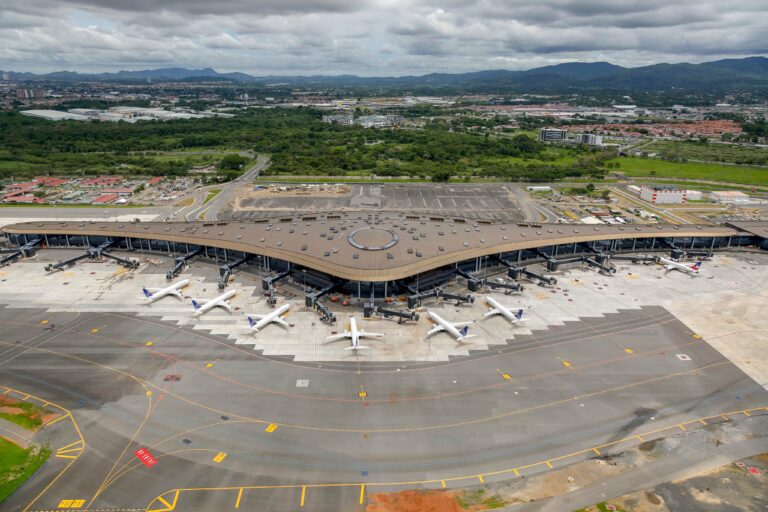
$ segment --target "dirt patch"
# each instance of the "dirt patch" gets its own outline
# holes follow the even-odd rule
[[[646,441],[642,443],[638,446],[639,451],[647,452],[651,451],[656,447],[656,443],[660,440],[657,439],[653,439],[655,440]]]
[[[646,492],[645,494],[646,498],[650,503],[654,505],[658,505],[662,504],[662,500],[659,496],[652,492]]]
[[[11,406],[0,406],[0,413],[4,413],[16,415],[17,414],[24,414],[24,410],[20,408]]]
[[[366,508],[366,512],[463,512],[467,510],[459,504],[458,497],[461,493],[450,491],[429,491],[409,490],[392,493],[377,493],[369,496],[369,503]]]

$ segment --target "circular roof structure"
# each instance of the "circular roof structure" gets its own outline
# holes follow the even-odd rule
[[[378,227],[364,227],[353,230],[348,236],[348,242],[353,246],[362,250],[375,251],[387,249],[398,243],[399,239],[397,233],[392,230]]]

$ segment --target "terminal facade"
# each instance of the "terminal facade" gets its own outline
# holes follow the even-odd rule
[[[768,250],[768,222],[742,222],[713,226],[691,225],[648,225],[592,226],[568,224],[500,223],[414,215],[333,215],[329,214],[253,222],[197,222],[175,223],[141,222],[33,222],[5,226],[2,230],[10,245],[20,248],[18,257],[38,248],[81,248],[92,256],[108,250],[160,253],[176,258],[176,265],[168,271],[167,278],[173,279],[191,258],[201,258],[220,264],[221,288],[225,287],[232,270],[241,265],[248,265],[261,271],[265,292],[278,280],[287,278],[306,289],[308,306],[313,306],[321,296],[332,291],[365,298],[383,298],[402,295],[419,296],[439,288],[460,277],[467,280],[470,291],[479,290],[488,277],[505,274],[514,281],[525,274],[547,284],[556,281],[543,274],[526,270],[526,266],[541,263],[550,273],[569,263],[588,264],[606,272],[614,271],[611,260],[636,259],[642,254],[650,262],[653,253],[667,253],[675,257],[705,257],[714,251],[732,249]]]

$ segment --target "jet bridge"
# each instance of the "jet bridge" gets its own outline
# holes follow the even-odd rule
[[[37,245],[43,240],[38,238],[27,243],[23,246],[17,249],[4,249],[0,250],[0,254],[9,254],[1,258],[0,259],[0,266],[4,266],[8,265],[21,257],[29,257],[35,254]]]
[[[224,289],[227,285],[230,277],[234,269],[245,264],[251,260],[253,256],[251,255],[247,255],[231,263],[226,264],[219,266],[219,280],[218,285],[219,289]],[[290,274],[289,270],[286,274]]]
[[[70,259],[53,264],[50,264],[45,267],[46,272],[52,272],[73,266],[77,262],[85,259],[94,260],[99,260],[103,257],[109,258],[115,261],[122,266],[129,269],[134,269],[138,268],[139,264],[136,260],[129,258],[124,258],[108,253],[106,250],[116,242],[111,241],[107,241],[96,247],[88,247],[85,253]]]
[[[196,250],[188,252],[187,254],[175,258],[175,262],[174,266],[171,270],[166,273],[166,279],[171,280],[178,276],[181,272],[188,264],[189,260],[201,253],[204,250],[203,247],[198,247]]]

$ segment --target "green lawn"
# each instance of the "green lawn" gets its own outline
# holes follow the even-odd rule
[[[43,463],[47,460],[51,453],[49,449],[45,447],[37,447],[33,446],[27,449],[23,449],[12,443],[0,438],[0,502],[4,501],[10,495],[29,478],[34,474]]]
[[[651,144],[642,148],[643,152],[655,152],[660,155],[682,159],[733,163],[749,165],[768,165],[768,149],[755,147],[720,144],[703,144],[687,142],[665,141],[656,141]]]
[[[204,205],[218,195],[221,191],[221,189],[211,189],[208,193],[203,203]]]
[[[672,162],[655,159],[621,157],[612,161],[620,163],[620,168],[615,170],[624,173],[628,176],[662,177],[719,181],[743,184],[768,186],[768,169],[749,167],[741,167],[715,164],[684,162]]]
[[[14,414],[13,413],[1,412],[0,417],[6,420],[28,429],[33,430],[39,427],[42,423],[42,415],[44,412],[42,408],[30,402],[15,401],[1,404],[5,406],[17,408],[22,410],[22,412]]]

